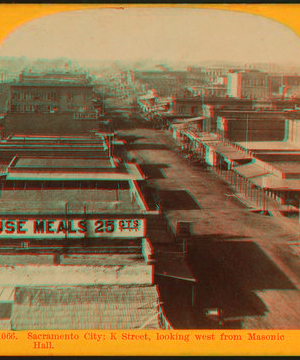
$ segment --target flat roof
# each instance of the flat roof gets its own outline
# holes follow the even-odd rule
[[[217,143],[221,143],[221,141],[217,138],[216,134],[212,133],[204,132],[206,133],[199,133],[198,136],[199,140],[203,141],[203,142],[207,141],[211,141]]]
[[[104,158],[98,159],[67,157],[26,157],[24,156],[17,160],[14,166],[15,169],[30,168],[45,168],[49,169],[62,168],[75,168],[84,170],[85,169],[95,168],[96,169],[111,168],[115,168],[116,166],[113,158],[109,158],[105,159]]]
[[[245,153],[241,151],[235,147],[234,146],[222,143],[218,143],[220,144],[216,144],[215,148],[217,152],[223,155],[229,159],[230,160],[241,160],[252,159],[252,157],[246,153]]]
[[[300,151],[300,146],[296,144],[286,141],[252,141],[244,142],[246,141],[242,142],[236,142],[237,145],[241,146],[246,149],[253,151],[258,150],[267,150],[271,151],[284,150],[289,150]]]
[[[32,287],[16,287],[14,303],[12,307],[12,328],[15,330],[70,330],[113,329],[111,330],[122,329],[126,330],[133,329],[138,329],[142,327],[145,329],[166,329],[167,320],[160,314],[159,301],[159,294],[156,286],[131,286],[106,285],[104,286],[88,286]]]
[[[96,136],[55,136],[51,135],[47,136],[36,135],[20,135],[14,134],[8,139],[12,140],[29,141],[43,140],[41,141],[63,141],[67,140],[76,141],[95,141],[99,142],[101,137],[100,136],[94,137]],[[105,137],[103,136],[102,136],[103,139]]]
[[[283,173],[298,174],[300,174],[300,161],[268,161],[268,163],[270,163],[275,168],[279,170]]]
[[[73,145],[82,144],[97,145],[101,145],[105,144],[106,140],[105,134],[101,136],[97,135],[97,136],[85,136],[80,137],[64,136],[39,136],[13,135],[7,139],[1,140],[0,144],[25,144],[23,145],[30,144],[45,144],[49,145],[54,144],[58,145],[69,144]]]
[[[8,180],[37,180],[41,181],[58,180],[75,180],[73,181],[80,180],[144,180],[144,176],[137,164],[129,163],[121,163],[119,167],[115,169],[111,168],[102,169],[102,171],[92,171],[88,169],[84,171],[76,171],[73,169],[63,169],[58,170],[52,169],[37,171],[33,168],[29,170],[27,169],[22,170],[22,168],[18,169],[10,169],[6,178]]]
[[[271,173],[271,171],[265,169],[261,166],[255,163],[255,162],[251,162],[253,163],[238,166],[234,167],[234,171],[235,171],[245,177],[250,178],[257,177]]]
[[[67,87],[93,87],[93,84],[89,83],[84,83],[74,82],[70,80],[66,81],[58,80],[57,81],[53,80],[46,82],[48,81],[43,79],[41,80],[30,82],[14,83],[13,82],[12,87],[54,87],[58,86]]]
[[[300,191],[300,179],[283,179],[271,174],[257,178],[251,179],[251,183],[252,182],[256,185],[262,188],[266,188],[278,190],[289,191]]]
[[[5,151],[15,150],[17,155],[19,150],[24,151],[32,150],[33,152],[46,151],[69,150],[71,151],[82,150],[82,151],[90,149],[94,151],[97,150],[100,152],[104,152],[108,150],[109,145],[107,141],[101,138],[97,139],[88,139],[90,138],[76,139],[74,140],[70,138],[63,139],[54,137],[45,139],[41,138],[36,139],[24,138],[12,138],[5,140],[0,141],[0,150],[7,150]]]
[[[50,190],[46,189],[28,190],[14,190],[10,189],[1,191],[0,202],[0,214],[55,214],[66,214],[66,204],[67,204],[68,214],[96,214],[102,212],[119,212],[144,210],[143,203],[138,194],[133,195],[133,191],[129,189],[111,190],[97,188],[99,189],[68,189]]]
[[[234,113],[239,113],[247,115],[257,115],[255,114],[262,115],[283,115],[281,116],[288,114],[288,113],[281,110],[266,110],[262,111],[258,110],[249,110],[231,109],[223,109],[222,108],[221,113],[232,114],[230,113],[236,114]],[[300,112],[298,112],[299,114],[300,116]]]

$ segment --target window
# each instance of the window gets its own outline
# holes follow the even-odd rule
[[[34,99],[37,100],[42,99],[42,95],[41,91],[37,90],[36,90],[34,94]]]

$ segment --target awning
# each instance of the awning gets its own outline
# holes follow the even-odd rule
[[[257,164],[253,162],[252,163],[238,166],[234,167],[234,171],[235,171],[239,174],[249,179],[250,178],[258,177],[269,174],[272,172],[270,171],[265,169]]]
[[[221,143],[216,145],[216,151],[220,154],[226,157],[227,159],[232,160],[243,160],[252,159],[252,157],[244,152],[243,152],[239,150],[233,146],[224,144],[225,143]]]
[[[272,190],[283,191],[300,191],[300,179],[283,179],[276,176],[272,174],[264,176],[258,178],[252,179],[251,180],[255,185],[261,188],[272,189]]]

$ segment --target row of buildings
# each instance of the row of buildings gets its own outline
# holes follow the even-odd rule
[[[0,187],[0,328],[9,330],[44,329],[171,329],[162,309],[158,288],[154,283],[153,249],[147,235],[148,218],[159,217],[159,210],[150,210],[138,184],[146,179],[136,163],[127,163],[113,154],[115,148],[125,146],[123,142],[109,126],[109,121],[102,118],[92,107],[92,84],[84,74],[50,72],[38,74],[22,72],[18,83],[10,86],[12,95],[10,109],[1,119],[0,157],[1,163]]]
[[[258,101],[238,99],[224,101],[213,98],[206,98],[200,107],[199,115],[190,117],[180,116],[170,125],[174,138],[180,147],[190,153],[190,158],[205,163],[217,172],[234,187],[250,207],[258,211],[269,211],[277,215],[281,215],[287,212],[298,212],[300,201],[300,144],[299,140],[300,118],[299,104],[297,100],[287,101],[276,100],[272,102],[272,106],[265,108],[257,107]],[[186,102],[184,98],[181,102],[188,106]]]
[[[269,73],[265,71],[253,69],[207,68],[195,68],[190,68],[186,71],[134,71],[134,80],[141,83],[147,84],[146,90],[155,89],[159,96],[190,97],[196,97],[203,96],[244,98],[259,99],[275,99],[298,98],[300,95],[300,75],[294,74]]]
[[[137,108],[147,120],[162,122],[165,126],[168,118],[182,116],[188,117],[201,115],[203,106],[208,98],[212,104],[217,103],[213,111],[223,108],[228,108],[238,100],[240,101],[236,108],[245,110],[249,109],[266,110],[290,108],[294,109],[300,97],[300,76],[296,74],[269,73],[265,71],[253,69],[211,68],[190,67],[187,71],[134,71],[134,82],[146,85],[145,91],[148,90],[146,94],[137,95]],[[170,78],[176,79],[176,83],[170,83]]]

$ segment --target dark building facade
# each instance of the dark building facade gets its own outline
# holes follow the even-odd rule
[[[63,112],[93,112],[92,102],[93,96],[93,86],[89,78],[84,74],[79,74],[66,72],[35,73],[23,71],[20,75],[19,82],[11,86],[11,113],[20,112],[38,113]]]

